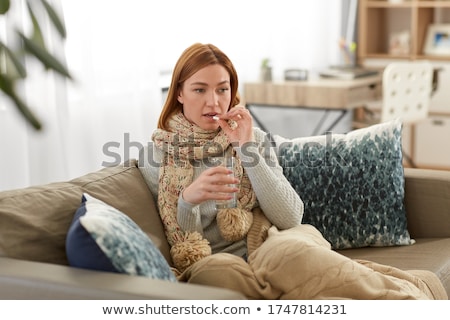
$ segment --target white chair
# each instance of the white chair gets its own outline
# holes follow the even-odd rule
[[[389,64],[384,70],[382,83],[383,87],[383,103],[381,115],[381,122],[392,120],[398,118],[405,124],[414,124],[423,119],[427,118],[432,91],[433,77],[433,66],[427,61],[415,61],[413,62],[397,62]]]
[[[383,70],[382,89],[382,101],[362,108],[363,112],[354,124],[356,128],[387,121],[395,119],[400,119],[404,125],[413,125],[427,118],[432,94],[437,88],[437,76],[430,62],[426,61],[415,61],[411,62],[397,62],[391,63]],[[413,161],[407,153],[403,152],[405,159],[409,162],[412,167],[416,167]],[[374,111],[379,109],[380,112]]]
[[[413,62],[397,62],[389,64],[384,70],[382,83],[383,87],[383,101],[380,121],[383,122],[395,119],[400,119],[404,125],[411,125],[419,122],[419,121],[427,118],[433,89],[433,66],[427,61],[415,61]],[[404,158],[409,162],[412,167],[416,167],[410,156],[403,150]]]

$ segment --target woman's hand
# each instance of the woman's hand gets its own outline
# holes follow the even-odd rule
[[[222,166],[218,166],[216,167],[210,168],[201,173],[199,177],[193,181],[190,185],[183,190],[182,196],[185,201],[192,204],[199,204],[208,200],[228,200],[232,198],[232,193],[239,191],[237,187],[228,185],[235,185],[239,183],[238,179],[231,175],[232,171]]]
[[[249,111],[242,106],[237,106],[232,108],[225,114],[220,116],[218,121],[220,126],[227,136],[232,143],[237,142],[239,146],[241,146],[248,142],[252,142],[254,140],[253,133],[253,119]],[[227,120],[234,120],[237,125],[234,129],[229,124]]]

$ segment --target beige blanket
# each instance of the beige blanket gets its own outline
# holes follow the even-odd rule
[[[179,276],[180,281],[228,288],[241,292],[250,299],[371,299],[448,299],[445,290],[436,275],[428,271],[405,271],[368,261],[353,260],[331,250],[330,245],[322,236],[317,229],[309,225],[302,225],[289,230],[279,231],[274,227],[269,228],[267,239],[257,249],[253,250],[248,259],[248,263],[241,258],[230,254],[221,253],[210,256],[196,263]]]

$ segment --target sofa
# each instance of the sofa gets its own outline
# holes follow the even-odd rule
[[[224,289],[172,282],[148,277],[71,267],[66,254],[66,238],[74,215],[79,206],[83,193],[87,193],[113,206],[128,215],[148,235],[170,264],[169,246],[165,238],[163,228],[152,197],[137,166],[137,161],[133,160],[121,165],[100,170],[66,182],[58,182],[21,189],[0,192],[0,299],[105,299],[110,300],[165,299],[245,299],[240,293]]]
[[[171,265],[169,248],[153,197],[144,180],[137,160],[131,160],[117,166],[108,167],[71,180],[0,192],[0,299],[110,299],[114,300],[137,299],[215,299],[247,299],[243,294],[232,290],[182,282],[174,282],[138,275],[90,269],[71,266],[66,253],[67,233],[80,206],[80,200],[85,192],[116,208],[134,221],[151,240],[167,263]],[[404,168],[404,200],[408,230],[415,243],[410,245],[376,246],[340,249],[334,249],[339,253],[351,258],[369,260],[406,270],[415,269],[430,270],[439,277],[448,295],[450,292],[450,172],[425,169]]]

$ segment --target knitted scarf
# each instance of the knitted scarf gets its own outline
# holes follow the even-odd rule
[[[235,176],[240,180],[238,197],[238,204],[237,208],[219,210],[216,218],[221,235],[225,240],[236,241],[244,238],[253,221],[252,210],[256,202],[256,196],[253,190],[249,179],[223,130],[211,131],[206,131],[191,123],[179,112],[169,120],[169,131],[158,129],[153,133],[152,138],[156,147],[162,150],[164,154],[163,162],[160,168],[159,177],[158,208],[164,227],[174,265],[181,272],[197,261],[211,254],[211,249],[207,240],[198,232],[187,232],[182,230],[177,221],[177,204],[180,193],[192,182],[195,163],[209,157],[227,154],[234,155],[237,159],[234,171]],[[230,122],[230,126],[235,126],[235,122]]]

